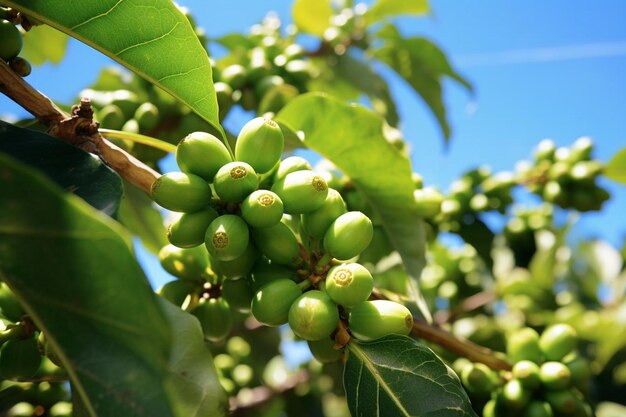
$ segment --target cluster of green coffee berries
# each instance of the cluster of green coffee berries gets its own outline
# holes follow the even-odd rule
[[[393,333],[408,334],[412,327],[412,315],[402,304],[384,300],[369,301],[373,288],[372,274],[354,259],[371,244],[373,233],[372,221],[360,211],[348,211],[341,195],[329,186],[323,176],[316,173],[305,159],[293,156],[280,161],[285,139],[280,128],[273,120],[259,117],[247,123],[237,137],[234,159],[222,142],[208,133],[196,132],[185,137],[177,146],[176,159],[182,171],[164,174],[152,185],[152,198],[162,207],[182,213],[168,226],[168,240],[179,248],[198,250],[203,244],[208,252],[207,262],[197,267],[199,271],[210,271],[201,286],[201,294],[191,293],[197,299],[190,311],[200,318],[211,339],[217,332],[213,328],[225,329],[227,311],[235,302],[239,311],[250,311],[257,321],[268,326],[288,324],[297,336],[309,342],[314,355],[327,360],[330,353],[339,358],[331,338],[342,319],[347,322],[352,335],[363,340],[371,340]]]
[[[583,393],[587,391],[591,374],[589,362],[576,352],[577,344],[576,332],[571,326],[564,324],[555,324],[545,329],[540,336],[533,328],[522,328],[513,333],[507,341],[507,354],[514,363],[512,371],[498,373],[482,364],[459,360],[453,366],[460,376],[475,406],[485,405],[481,408],[483,417],[506,417],[510,416],[539,417],[566,416],[589,417],[593,415],[590,405],[585,400]]]
[[[546,201],[557,205],[562,208],[573,208],[581,212],[599,210],[604,202],[609,198],[609,193],[595,182],[603,167],[599,161],[592,159],[593,143],[589,137],[582,137],[575,141],[571,147],[556,147],[553,141],[546,139],[539,144],[536,150],[532,164],[520,164],[518,171],[519,181],[526,184],[530,191],[539,195]]]
[[[449,194],[445,196],[434,187],[423,187],[423,181],[419,175],[414,174],[414,180],[416,187],[414,195],[419,215],[443,231],[458,231],[466,215],[495,210],[503,214],[512,202],[511,190],[516,184],[513,174],[506,172],[492,174],[488,167],[480,167],[467,172],[460,178],[451,184]]]
[[[20,24],[24,30],[28,30],[32,25],[31,21],[24,15],[13,9],[0,6],[0,59],[8,63],[11,69],[19,75],[23,77],[30,75],[32,69],[30,63],[25,59],[18,56],[22,49],[23,45],[23,39],[22,34],[16,25]]]
[[[251,355],[252,348],[248,342],[243,338],[239,336],[235,336],[228,339],[225,345],[224,352],[218,353],[214,358],[214,363],[218,372],[218,377],[221,385],[229,395],[236,395],[240,390],[261,384],[256,374],[251,362]]]
[[[285,37],[281,34],[281,23],[276,15],[268,15],[261,24],[254,25],[244,44],[231,44],[226,40],[222,40],[223,45],[230,49],[231,54],[216,62],[213,75],[220,111],[220,117],[224,118],[233,104],[238,103],[246,110],[254,109],[260,115],[270,112],[275,113],[301,92],[307,91],[307,83],[315,73],[312,61],[306,58],[304,49],[293,40],[293,36]]]

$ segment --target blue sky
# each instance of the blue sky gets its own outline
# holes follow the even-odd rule
[[[399,103],[403,130],[413,149],[412,158],[415,170],[422,173],[427,183],[444,188],[464,171],[477,165],[488,164],[496,170],[512,170],[516,161],[530,156],[534,145],[544,138],[553,138],[558,145],[568,145],[581,136],[591,136],[597,144],[596,156],[605,162],[626,143],[626,2],[615,0],[592,2],[577,0],[511,2],[440,0],[431,2],[432,15],[424,18],[403,18],[398,22],[405,35],[429,37],[445,50],[453,64],[475,87],[475,94],[471,95],[451,82],[445,82],[445,98],[453,131],[450,146],[446,149],[434,120],[422,102],[408,90],[405,84],[387,71],[393,94]],[[290,0],[212,0],[209,7],[203,0],[179,0],[194,11],[197,22],[213,37],[236,31],[242,31],[258,21],[270,10],[276,10],[285,22],[290,20]],[[65,61],[59,66],[48,65],[35,69],[28,81],[52,98],[67,102],[97,77],[100,67],[111,61],[83,45],[72,41]],[[604,181],[614,197],[601,213],[583,215],[576,229],[577,236],[601,237],[620,247],[626,235],[626,187]],[[24,114],[6,98],[0,96],[0,113]],[[151,265],[149,274],[158,270]]]

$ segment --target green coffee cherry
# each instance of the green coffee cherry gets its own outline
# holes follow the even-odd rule
[[[32,66],[31,66],[30,62],[23,58],[18,56],[19,57],[15,57],[8,61],[9,67],[18,75],[22,77],[26,77],[31,74],[32,70]]]
[[[109,98],[110,102],[105,104],[113,104],[118,106],[122,111],[124,113],[125,119],[131,119],[137,109],[141,103],[136,93],[123,89],[107,92],[105,98]]]
[[[543,386],[550,390],[561,390],[567,388],[571,385],[571,372],[565,365],[559,362],[551,361],[542,364],[540,368],[540,373],[539,375]]]
[[[145,102],[138,107],[134,114],[134,118],[137,122],[139,126],[141,131],[149,131],[153,129],[158,125],[159,121],[159,111],[157,107],[153,104],[149,102]]]
[[[165,245],[159,252],[159,260],[164,269],[171,274],[183,280],[203,282],[205,277],[207,268],[209,267],[209,261],[206,251],[203,247],[185,248],[180,248],[173,245]]]
[[[273,179],[274,183],[281,181],[288,174],[292,172],[299,171],[312,171],[313,169],[309,162],[305,159],[301,157],[297,156],[290,156],[281,161],[277,170],[274,174]]]
[[[243,337],[237,336],[229,338],[226,344],[226,349],[227,353],[233,357],[241,361],[247,360],[252,350],[252,346]]]
[[[248,386],[251,382],[254,376],[254,372],[252,368],[248,365],[244,364],[238,364],[232,369],[231,376],[233,380],[239,387],[243,387]]]
[[[219,169],[226,164],[233,161],[225,145],[216,137],[208,133],[202,132],[193,132],[187,136],[178,144],[176,152],[176,160],[178,165],[183,172],[191,173],[201,177],[208,182],[213,182],[215,176]]]
[[[559,413],[563,413],[567,415],[573,414],[576,410],[580,401],[580,400],[577,396],[573,390],[567,390],[563,389],[565,390],[548,391],[545,392],[545,396],[547,401],[553,410]]]
[[[299,245],[295,235],[289,227],[280,221],[279,223],[271,227],[254,229],[252,231],[252,236],[259,251],[274,263],[285,265],[289,265],[295,262],[299,254]]]
[[[497,382],[497,377],[491,369],[482,363],[472,363],[464,367],[461,373],[461,380],[463,384],[469,392],[478,395],[483,395],[491,393],[495,387]]]
[[[247,80],[247,72],[246,68],[238,64],[228,66],[222,70],[221,75],[221,81],[230,85],[233,89],[237,90],[242,88],[245,84]]]
[[[187,174],[180,172],[171,172],[161,176],[152,184],[151,191],[151,195],[154,201],[161,206],[172,211],[183,212],[192,212],[197,211],[205,207],[210,203],[212,194],[209,186],[205,180],[198,176],[191,174]]]
[[[58,367],[62,367],[63,365],[56,351],[52,345],[48,341],[45,336],[44,332],[40,332],[37,342],[38,348],[41,355],[45,356],[53,363]]]
[[[0,313],[9,320],[13,322],[18,322],[26,313],[19,302],[15,295],[9,287],[5,283],[0,282]]]
[[[254,87],[256,95],[260,98],[266,95],[266,93],[274,87],[282,85],[285,83],[283,78],[277,75],[271,75],[262,78],[256,83]]]
[[[244,199],[241,206],[241,214],[244,220],[252,227],[257,228],[261,228],[273,226],[279,223],[284,213],[282,200],[274,192],[267,190],[258,190],[253,192]]]
[[[374,226],[372,239],[367,248],[363,250],[359,256],[359,262],[376,264],[384,257],[390,254],[394,250],[385,231],[381,226]]]
[[[254,266],[250,275],[251,280],[250,282],[253,292],[255,292],[265,285],[278,279],[287,279],[294,280],[297,276],[293,268],[286,267],[278,264],[271,264],[265,259],[259,259]]]
[[[566,365],[570,371],[571,375],[572,383],[577,386],[584,386],[588,382],[592,375],[592,373],[589,361],[583,357],[575,353],[571,353],[566,356],[562,359],[562,363]]]
[[[512,361],[517,362],[523,360],[528,360],[537,363],[541,363],[543,360],[543,354],[539,346],[539,335],[533,328],[523,328],[511,334],[507,340],[507,354]]]
[[[259,257],[259,253],[254,244],[249,243],[242,255],[232,260],[226,261],[220,260],[213,257],[211,259],[211,265],[214,272],[228,279],[237,279],[247,277],[251,271]]]
[[[531,395],[531,391],[527,389],[516,379],[512,379],[505,384],[501,392],[501,396],[503,403],[507,408],[515,410],[519,410],[523,409],[526,404],[530,401]]]
[[[0,378],[5,379],[14,379],[27,378],[33,376],[37,371],[41,362],[41,356],[38,348],[36,339],[32,336],[25,339],[10,339],[3,345],[0,351]]]
[[[356,306],[369,298],[374,286],[374,282],[371,274],[366,268],[357,263],[350,263],[334,266],[329,270],[325,281],[327,294],[335,303],[343,306],[349,308]]]
[[[310,350],[314,358],[318,361],[322,363],[329,363],[336,362],[340,359],[342,354],[342,350],[338,349],[334,349],[335,341],[331,338],[324,338],[317,341],[308,341],[307,343]]]
[[[524,411],[523,417],[553,417],[554,413],[551,407],[547,402],[534,400],[529,403]]]
[[[586,160],[590,159],[593,148],[593,144],[592,140],[588,137],[581,137],[575,141],[570,150],[571,151],[569,156],[570,160],[574,162]]]
[[[518,362],[513,366],[512,373],[513,377],[518,380],[525,388],[532,389],[538,388],[540,386],[541,382],[539,375],[539,366],[534,362],[523,360]]]
[[[232,313],[228,304],[222,297],[215,299],[202,300],[199,305],[191,313],[198,318],[202,327],[204,333],[205,339],[215,342],[222,340],[228,335],[233,325]]]
[[[559,360],[575,349],[577,344],[577,335],[575,330],[570,325],[564,324],[556,324],[545,329],[540,338],[539,345],[544,355],[547,360]]]
[[[205,245],[210,254],[217,259],[223,261],[231,261],[243,255],[249,243],[249,232],[247,224],[239,217],[235,215],[222,215],[213,221],[206,230],[205,239]]]
[[[302,214],[301,221],[302,227],[306,234],[313,238],[318,239],[322,239],[330,226],[338,217],[347,212],[345,203],[339,192],[333,189],[329,189],[324,203],[321,207],[314,211]]]
[[[261,117],[258,117],[246,123],[238,135],[235,148],[235,155],[237,159],[248,163],[260,174],[270,171],[279,160],[283,150],[284,144],[284,137],[280,127],[273,120]]]
[[[71,403],[67,401],[59,401],[53,405],[48,411],[48,417],[73,417],[73,407]]]
[[[314,211],[322,207],[326,199],[328,192],[328,187],[326,182],[323,178],[312,171],[296,171],[288,174],[281,180],[273,185],[271,189],[280,197],[283,202],[285,213],[294,214],[300,214]]]
[[[126,121],[122,127],[121,130],[125,131],[130,133],[137,134],[140,132],[140,128],[138,123],[135,119],[131,118]]]
[[[414,191],[414,197],[417,209],[417,214],[425,218],[432,218],[440,213],[442,204],[444,200],[443,196],[435,187],[427,187],[422,189],[418,189]]]
[[[27,402],[20,402],[13,405],[6,413],[6,417],[32,417],[36,412],[35,406]]]
[[[312,75],[313,68],[311,62],[299,59],[295,59],[286,63],[285,68],[289,76],[289,79],[293,79],[298,83],[302,83],[307,81]]]
[[[287,279],[278,279],[262,287],[253,297],[251,307],[252,315],[260,322],[268,326],[278,326],[287,323],[288,321],[290,307],[295,300],[303,294],[300,288],[294,281]]]
[[[316,290],[311,290],[304,293],[293,302],[289,310],[288,318],[289,326],[295,334],[303,339],[310,341],[320,340],[329,336],[335,329],[339,321],[339,315],[337,307],[328,296],[326,293]]]
[[[325,250],[335,258],[339,260],[348,260],[356,256],[366,248],[370,244],[373,234],[373,228],[372,223],[369,218],[360,212],[352,211],[339,216],[330,226],[325,234],[323,243]]]
[[[483,408],[482,412],[482,416],[485,417],[504,417],[504,416],[500,414],[499,410],[498,403],[496,399],[492,399],[487,402]]]
[[[0,58],[7,61],[17,56],[23,48],[23,41],[22,36],[17,27],[7,20],[0,19]]]
[[[225,299],[231,308],[242,313],[246,313],[250,312],[253,295],[250,289],[250,286],[247,279],[243,278],[239,279],[226,279],[222,282],[221,291],[221,297]]]
[[[387,300],[374,300],[370,301],[366,301],[356,306],[350,311],[349,320],[349,326],[353,336],[363,341],[375,340],[391,334],[408,335],[412,329],[413,323],[413,318],[409,310],[404,306],[398,303]]]
[[[258,187],[259,181],[255,171],[247,162],[235,161],[226,164],[220,168],[215,176],[214,185],[215,191],[221,200],[228,202],[240,202]]]
[[[194,291],[195,287],[191,282],[185,281],[176,280],[164,284],[161,288],[157,290],[157,294],[177,306],[182,306],[188,296]]]
[[[115,130],[120,130],[124,126],[125,122],[124,114],[118,106],[110,104],[111,105],[104,106],[97,114],[100,124],[102,127]]]
[[[214,86],[217,98],[219,110],[219,116],[220,120],[224,119],[228,113],[234,103],[233,96],[233,90],[230,85],[223,82],[215,82]]]
[[[189,248],[201,245],[204,242],[205,232],[211,222],[219,216],[216,210],[211,207],[206,208],[195,212],[182,214],[172,223],[167,227],[167,237],[170,243],[181,248]]]

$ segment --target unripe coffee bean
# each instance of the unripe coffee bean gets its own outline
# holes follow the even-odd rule
[[[244,220],[252,227],[257,228],[261,228],[273,226],[280,222],[283,215],[283,204],[279,196],[268,190],[258,190],[253,192],[244,199],[241,206],[241,214]]]
[[[118,130],[122,129],[125,122],[124,114],[118,106],[110,104],[110,105],[104,106],[101,110],[97,112],[98,121],[100,122],[101,127],[109,129]]]
[[[7,61],[17,56],[23,48],[23,42],[22,35],[15,25],[8,21],[0,18],[0,58]]]
[[[235,148],[235,155],[238,160],[246,162],[252,166],[257,173],[262,174],[270,171],[279,160],[283,150],[284,144],[284,137],[281,128],[273,120],[265,118],[259,117],[247,122],[238,135]]]
[[[256,320],[268,326],[278,326],[288,322],[289,311],[292,304],[302,293],[301,289],[294,281],[287,279],[278,279],[262,287],[254,296],[252,300],[251,309],[252,313]]]
[[[249,232],[247,224],[239,217],[235,215],[222,215],[214,220],[209,226],[206,231],[205,238],[205,245],[210,254],[217,259],[223,261],[228,261],[233,260],[243,255],[249,243]]]
[[[580,401],[580,400],[577,396],[573,390],[567,390],[563,389],[565,390],[548,391],[544,394],[547,401],[550,405],[553,410],[559,413],[562,413],[566,415],[572,415],[576,410]]]
[[[562,359],[562,363],[567,366],[570,371],[571,375],[572,383],[579,387],[584,387],[589,381],[592,375],[591,367],[589,362],[585,357],[580,356],[576,353],[572,353],[567,355]]]
[[[151,191],[151,195],[154,201],[161,206],[172,211],[183,212],[192,212],[197,211],[205,207],[210,203],[212,194],[208,183],[200,177],[192,174],[187,174],[180,172],[171,172],[161,176],[152,184]]]
[[[159,252],[159,260],[164,269],[171,274],[183,280],[199,282],[203,282],[209,263],[207,253],[203,247],[185,248],[180,248],[173,245],[165,245]]]
[[[485,365],[481,363],[471,363],[463,368],[461,375],[461,380],[469,392],[478,395],[490,394],[494,389],[497,382],[497,378],[493,371]]]
[[[318,361],[322,363],[330,363],[338,361],[341,357],[343,351],[339,349],[334,349],[335,341],[331,338],[324,338],[317,341],[307,341],[308,346],[314,358]]]
[[[353,211],[354,212],[348,212],[338,217],[330,226],[325,234],[323,244],[325,250],[335,258],[339,260],[348,260],[354,257],[364,250],[370,244],[373,234],[373,225],[369,218],[362,213]]]
[[[274,184],[271,189],[280,197],[283,202],[285,212],[291,214],[299,214],[311,212],[320,208],[325,202],[328,192],[328,187],[326,182],[323,178],[312,171],[296,171],[288,174],[280,181]]]
[[[18,322],[26,313],[13,292],[6,284],[0,282],[0,312],[4,317],[13,322]]]
[[[281,221],[272,227],[252,229],[252,236],[259,251],[274,263],[285,265],[289,265],[295,262],[299,254],[299,246],[296,237],[290,228]]]
[[[523,417],[553,417],[554,413],[550,405],[547,402],[535,400],[529,403],[524,411]]]
[[[577,340],[577,335],[575,330],[570,325],[564,324],[557,324],[551,326],[544,330],[539,340],[539,345],[544,355],[547,360],[560,360],[576,348]]]
[[[228,279],[237,279],[247,277],[258,259],[260,255],[254,244],[253,245],[250,241],[243,254],[236,258],[235,259],[226,261],[211,257],[211,265],[214,272]]]
[[[239,161],[235,161],[226,164],[220,168],[215,176],[214,183],[215,192],[219,196],[221,200],[228,202],[240,202],[258,187],[259,181],[256,173],[252,166],[244,162]]]
[[[8,63],[11,69],[18,75],[22,77],[26,77],[32,73],[32,67],[29,61],[21,57],[18,56],[11,59]]]
[[[554,361],[550,361],[542,364],[540,368],[540,378],[543,386],[549,390],[561,390],[567,388],[571,385],[571,372],[564,364]]]
[[[443,195],[435,188],[431,187],[427,187],[422,189],[418,189],[414,191],[414,197],[417,209],[417,214],[425,218],[432,218],[440,213],[442,204],[444,200]]]
[[[172,303],[177,306],[182,306],[188,296],[194,291],[195,287],[193,284],[188,281],[175,280],[164,284],[161,288],[157,290],[157,294]]]
[[[257,260],[250,274],[250,282],[253,292],[257,291],[265,285],[278,279],[285,279],[296,280],[297,275],[293,268],[273,263],[271,264],[264,258]]]
[[[248,279],[242,278],[240,279],[226,279],[222,282],[221,291],[221,298],[227,301],[229,305],[232,309],[242,313],[246,313],[250,312],[253,295],[250,289]]]
[[[233,324],[232,314],[228,303],[222,298],[202,300],[198,306],[191,313],[197,317],[200,322],[204,333],[205,339],[215,342],[222,340],[229,334]]]
[[[322,239],[330,226],[338,217],[347,212],[345,203],[339,192],[333,189],[329,189],[326,199],[321,207],[314,211],[302,214],[301,221],[302,227],[305,233],[311,237],[317,239]]]
[[[221,81],[222,81],[230,85],[233,89],[237,90],[242,88],[245,84],[247,80],[247,72],[246,68],[238,64],[234,64],[236,65],[231,65],[223,69],[221,73]]]
[[[149,102],[145,102],[138,107],[134,114],[134,118],[139,125],[141,131],[145,132],[149,131],[153,129],[158,125],[159,121],[159,111],[157,107],[153,104]]]
[[[319,340],[328,337],[335,329],[339,321],[339,315],[337,307],[328,296],[326,293],[316,290],[310,290],[303,294],[293,302],[289,310],[288,318],[289,326],[296,335],[306,340],[313,341]]]
[[[195,174],[203,178],[208,182],[213,182],[215,176],[219,169],[226,164],[233,161],[225,145],[216,137],[208,133],[202,132],[193,132],[180,141],[177,147],[176,154],[176,160],[178,165],[182,171]]]
[[[217,211],[211,207],[207,207],[203,209],[195,212],[182,214],[172,223],[167,227],[167,237],[170,243],[181,248],[189,248],[201,245],[204,241],[206,230],[212,221],[218,217]]]
[[[356,306],[350,311],[349,320],[349,326],[353,336],[363,341],[375,340],[391,334],[408,335],[412,329],[413,323],[413,318],[409,310],[401,304],[387,300],[373,300],[371,301],[366,301]]]
[[[37,371],[41,362],[41,356],[35,338],[31,336],[25,339],[10,339],[3,345],[0,351],[0,378],[5,379],[14,379],[27,378],[33,376]]]
[[[288,174],[292,172],[299,171],[312,171],[313,169],[309,162],[305,159],[301,157],[297,156],[290,156],[281,161],[277,170],[274,174],[273,179],[274,183],[281,181]]]
[[[371,274],[366,268],[357,263],[350,263],[334,266],[329,270],[325,281],[327,294],[335,303],[343,306],[349,308],[353,307],[368,299],[374,287],[374,282]]]
[[[524,408],[526,404],[530,401],[531,395],[531,391],[527,389],[516,379],[512,379],[506,383],[502,389],[501,393],[501,397],[504,405],[508,408],[514,410],[520,410]]]
[[[539,387],[541,383],[539,376],[539,366],[534,362],[523,360],[516,363],[513,367],[512,374],[515,379],[519,380],[521,384],[525,387],[529,389],[534,389]]]
[[[512,361],[517,362],[523,360],[528,360],[532,362],[539,363],[543,362],[543,354],[539,346],[539,336],[537,332],[531,328],[523,328],[512,333],[507,340],[507,354]]]

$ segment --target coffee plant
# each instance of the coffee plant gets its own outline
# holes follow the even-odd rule
[[[394,98],[379,69],[381,64],[396,72],[429,107],[446,140],[450,135],[440,83],[446,78],[472,89],[437,46],[423,37],[404,37],[391,18],[424,15],[429,9],[425,0],[354,2],[294,0],[292,25],[285,25],[273,13],[247,31],[210,39],[189,10],[167,0],[97,1],[78,6],[54,0],[0,0],[0,91],[32,114],[33,119],[0,123],[0,391],[0,414],[6,416],[357,416],[610,417],[626,413],[625,252],[595,239],[576,244],[569,238],[577,216],[601,210],[610,196],[600,175],[626,184],[626,154],[622,151],[606,164],[595,158],[592,139],[584,137],[558,149],[551,140],[540,141],[531,159],[501,173],[484,166],[467,171],[445,191],[428,184],[410,163]],[[65,34],[87,43],[128,69],[106,68],[91,86],[78,86],[76,103],[54,103],[24,80],[35,65],[63,58]],[[154,291],[135,256],[133,245],[143,245],[172,279]],[[524,205],[517,199],[522,189],[539,197],[540,204]],[[233,129],[229,114],[247,110],[245,122]],[[292,364],[289,352],[306,349],[306,359]],[[24,44],[39,52],[34,58],[21,56]],[[176,160],[178,170],[164,170],[166,159]],[[450,245],[451,235],[463,243]],[[496,217],[503,227],[487,222]]]

